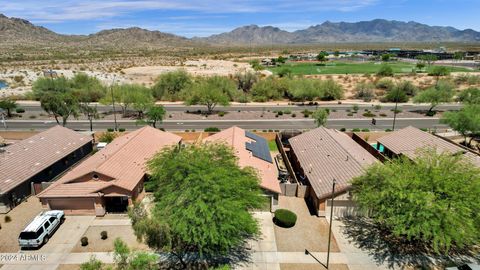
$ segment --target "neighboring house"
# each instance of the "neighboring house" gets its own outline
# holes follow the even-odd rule
[[[267,140],[259,136],[235,126],[203,139],[205,143],[223,143],[233,148],[235,154],[238,158],[239,167],[251,167],[257,170],[261,181],[260,185],[266,195],[271,197],[271,210],[274,210],[278,204],[278,196],[281,191],[278,178],[278,170],[272,159],[269,149]]]
[[[354,214],[356,208],[348,191],[351,187],[350,182],[352,179],[364,173],[366,167],[379,162],[376,158],[358,144],[349,136],[345,133],[340,131],[323,127],[320,127],[289,139],[291,150],[290,156],[292,165],[298,174],[297,178],[311,188],[308,188],[305,196],[314,209],[317,215],[324,216],[329,213],[330,201],[332,190],[333,180],[336,179],[335,200],[334,206],[335,216],[345,216]]]
[[[125,212],[128,206],[134,202],[142,199],[144,195],[144,181],[147,176],[146,162],[165,147],[181,144],[181,137],[147,126],[117,138],[105,147],[70,171],[38,195],[43,207],[55,210],[64,210],[66,214],[81,214],[102,216],[107,212]]]
[[[0,149],[0,213],[6,213],[21,202],[24,199],[32,194],[33,187],[32,183],[37,184],[50,181],[87,155],[92,151],[92,137],[81,134],[67,128],[56,126],[19,142],[12,144]]]
[[[393,158],[403,155],[412,160],[416,158],[421,151],[422,148],[434,148],[439,152],[449,152],[453,154],[460,154],[477,166],[480,167],[480,155],[466,148],[447,140],[411,126],[391,133],[378,139],[377,142],[380,146],[383,146],[383,154],[388,157]]]

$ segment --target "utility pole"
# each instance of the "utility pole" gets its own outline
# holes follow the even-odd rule
[[[327,257],[326,268],[329,269],[329,262],[331,246],[331,237],[332,231],[333,215],[334,199],[335,193],[335,189],[336,181],[337,180],[333,179],[332,187],[331,204],[330,220],[329,229],[328,246]]]
[[[113,87],[115,83],[116,75],[114,75],[111,87],[110,86],[111,92],[112,104],[114,115],[114,131],[118,131],[117,128],[117,120],[116,115],[115,102],[114,98]]]
[[[397,93],[396,94],[395,101],[394,116],[393,122],[392,131],[395,131],[396,116],[397,112],[398,102],[398,97],[400,89],[396,89]]]

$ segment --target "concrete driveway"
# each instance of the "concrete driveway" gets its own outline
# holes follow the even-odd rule
[[[60,263],[66,259],[75,245],[95,219],[95,216],[67,216],[65,222],[58,229],[46,245],[37,250],[21,250],[8,261],[2,263],[5,265],[0,269],[4,270],[17,269],[39,269],[45,270],[56,269]]]

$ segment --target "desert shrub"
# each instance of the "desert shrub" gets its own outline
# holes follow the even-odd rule
[[[366,112],[362,114],[364,115],[362,116],[367,117],[374,117],[377,115],[372,113],[373,112]]]
[[[386,77],[395,75],[392,67],[386,64],[382,64],[382,65],[378,71],[377,74],[379,76]]]
[[[99,142],[103,142],[110,143],[117,137],[117,134],[113,132],[108,131],[108,132],[103,133],[99,138]]]
[[[371,131],[367,128],[365,128],[360,131],[364,132],[369,132]],[[367,141],[368,141],[368,139],[364,139]]]
[[[7,214],[4,218],[4,222],[7,223],[11,222],[12,220],[10,216],[8,215]]]
[[[265,102],[269,100],[278,100],[285,96],[288,89],[288,79],[280,79],[272,77],[268,78],[260,81],[254,84],[250,92],[253,101],[260,102]]]
[[[25,113],[25,109],[23,108],[16,108],[15,112],[16,110],[16,113]]]
[[[81,238],[81,246],[86,246],[90,243],[88,241],[88,237],[85,237],[85,236]]]
[[[283,111],[278,111],[277,114],[279,115],[283,115]]]
[[[296,117],[296,113],[294,113],[291,115],[294,119]]]
[[[204,132],[219,132],[220,130],[219,128],[215,127],[208,127],[204,129]]]
[[[378,104],[374,106],[375,110],[381,110],[382,106]]]
[[[391,109],[392,112],[397,113],[401,113],[402,111],[402,109],[398,109],[398,107],[395,111],[395,109]]]
[[[352,128],[352,132],[358,132],[362,131],[358,128],[354,128],[353,130]]]
[[[352,109],[355,113],[356,112],[359,110],[359,106],[356,104],[355,103],[352,107]]]
[[[387,78],[382,78],[375,84],[376,88],[388,90],[394,87],[394,84],[392,80]]]
[[[405,80],[400,82],[394,87],[396,87],[402,90],[406,95],[411,96],[415,96],[418,91],[418,89],[411,81]]]
[[[427,74],[430,76],[446,76],[450,75],[450,71],[447,67],[443,66],[436,66]]]
[[[385,132],[392,132],[392,129],[387,128],[386,130],[385,128]]]
[[[30,114],[29,119],[35,119],[38,117],[35,115],[31,115]]]
[[[294,226],[296,222],[297,218],[296,214],[286,209],[277,209],[274,214],[274,218],[275,224],[281,227],[288,228],[290,228]]]
[[[282,112],[285,114],[290,114],[293,112],[291,110],[287,109]]]
[[[124,128],[119,128],[119,132],[125,132],[127,130]]]
[[[355,90],[356,90],[355,97],[356,98],[362,99],[364,101],[368,102],[372,100],[375,96],[374,87],[374,85],[370,83],[361,82],[356,85]]]
[[[113,132],[115,130],[112,128],[107,128],[108,133],[109,132]]]
[[[346,128],[341,128],[340,131],[345,132],[346,130]]]
[[[388,116],[384,113],[380,113],[382,114],[379,114],[379,116],[384,117]]]
[[[306,119],[307,118],[312,114],[312,112],[306,109],[302,111],[302,113]]]
[[[407,95],[403,89],[397,86],[394,87],[394,88],[387,92],[385,96],[382,99],[383,102],[396,102],[403,103],[408,101],[409,99]]]
[[[353,116],[353,113],[348,113],[347,116]]]
[[[102,240],[106,240],[108,238],[108,234],[107,231],[103,231],[100,233],[101,237]]]
[[[19,83],[23,81],[24,77],[21,75],[18,75],[14,76],[14,81],[17,83]]]
[[[223,111],[221,111],[217,114],[221,117],[223,117],[225,114],[225,112]]]

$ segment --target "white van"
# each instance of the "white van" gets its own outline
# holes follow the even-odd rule
[[[33,221],[21,232],[18,239],[20,247],[32,247],[36,248],[42,245],[47,243],[49,239],[64,220],[65,218],[64,212],[59,210],[54,210],[50,211],[46,211],[35,217]]]

